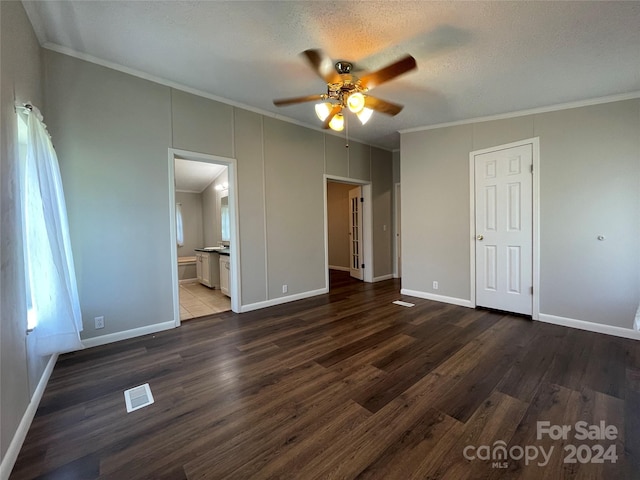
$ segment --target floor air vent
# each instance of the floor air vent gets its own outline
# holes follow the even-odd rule
[[[125,401],[128,414],[129,413],[138,409],[145,407],[154,403],[154,399],[148,383],[124,391]]]
[[[411,307],[415,306],[415,304],[407,302],[402,301],[400,300],[399,300],[391,302],[394,304],[406,307]]]

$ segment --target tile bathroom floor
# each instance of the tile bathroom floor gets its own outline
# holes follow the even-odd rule
[[[218,289],[211,289],[199,283],[186,283],[179,286],[180,314],[181,321],[182,321],[231,310],[230,298],[225,295]]]

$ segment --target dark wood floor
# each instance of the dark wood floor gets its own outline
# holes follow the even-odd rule
[[[82,479],[251,479],[274,478],[311,479],[503,479],[582,478],[605,479],[640,479],[640,343],[531,321],[520,317],[404,297],[417,305],[411,309],[390,303],[401,298],[397,280],[370,284],[353,281],[339,272],[332,274],[331,294],[241,315],[226,313],[189,322],[178,329],[62,356],[58,361],[11,478]],[[127,415],[123,390],[149,382],[156,403]],[[575,423],[615,426],[617,439],[575,440]],[[537,439],[537,422],[572,426],[567,440]],[[598,447],[617,455],[616,463],[563,463],[573,444],[580,460],[598,459]],[[502,445],[506,444],[508,458],[493,466],[491,460],[465,459]],[[535,449],[539,456],[528,464],[518,453]],[[545,467],[539,449],[554,447]]]

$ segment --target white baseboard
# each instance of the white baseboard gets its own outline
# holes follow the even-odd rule
[[[183,279],[179,280],[179,284],[183,284],[198,283],[198,279],[196,278],[193,278],[189,279]]]
[[[449,297],[435,294],[407,289],[401,289],[401,294],[415,297],[425,299],[446,303],[452,304],[469,308],[474,308],[474,306],[470,300],[461,299],[453,297]]]
[[[137,328],[114,333],[85,339],[82,340],[83,345],[87,348],[103,345],[119,341],[137,337],[162,331],[171,329],[176,327],[175,321],[170,321]]]
[[[573,328],[599,333],[636,340],[640,340],[640,332],[634,330],[616,326],[607,325],[581,320],[540,313],[538,320],[547,323]]]
[[[240,306],[240,313],[244,313],[260,309],[287,303],[328,293],[329,289],[327,288],[320,289],[304,292],[301,293],[273,299]]]
[[[350,270],[350,268],[349,267],[345,267],[339,266],[329,265],[328,269],[333,270],[344,271],[349,272]]]
[[[3,457],[0,466],[0,479],[4,480],[8,479],[14,466],[36,412],[41,400],[59,355],[55,354],[50,357],[29,404],[10,443],[6,453]]]
[[[383,276],[375,277],[373,279],[373,283],[386,280],[393,279],[393,274],[388,274]]]

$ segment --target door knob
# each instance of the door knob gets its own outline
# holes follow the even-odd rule
[[[478,234],[476,238],[478,239],[476,240],[482,241],[484,237],[483,236],[482,234]]]

